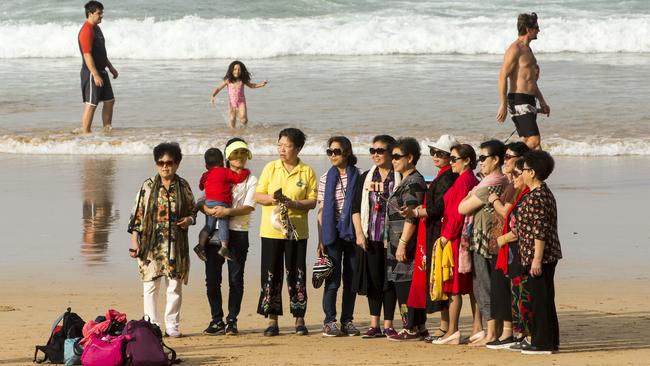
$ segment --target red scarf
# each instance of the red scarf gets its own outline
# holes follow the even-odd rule
[[[502,246],[500,247],[498,252],[496,264],[496,270],[500,269],[506,276],[508,273],[508,255],[509,257],[508,243],[507,242]],[[505,219],[504,226],[501,234],[507,234],[510,230],[509,223],[511,215],[514,209],[518,203],[530,190],[526,185],[523,190],[519,194],[510,209],[509,209]]]

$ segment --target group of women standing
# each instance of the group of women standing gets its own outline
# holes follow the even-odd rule
[[[559,348],[559,331],[554,301],[554,270],[561,253],[557,232],[557,210],[554,197],[544,181],[553,172],[553,158],[544,151],[529,151],[524,143],[505,144],[494,139],[481,144],[479,157],[470,145],[458,143],[453,136],[444,135],[428,148],[438,175],[428,184],[416,167],[422,153],[417,139],[376,135],[369,149],[373,164],[365,173],[360,170],[349,139],[340,135],[328,139],[326,152],[333,166],[320,177],[297,156],[307,140],[303,132],[292,127],[279,132],[278,159],[266,164],[257,182],[246,181],[233,191],[233,207],[210,209],[199,203],[197,208],[209,215],[242,217],[246,224],[235,228],[241,240],[231,240],[236,260],[228,262],[230,286],[229,313],[224,323],[221,308],[221,267],[224,263],[215,250],[209,250],[206,271],[207,293],[213,316],[205,334],[236,334],[248,240],[248,218],[256,203],[262,205],[261,234],[261,286],[257,312],[270,320],[264,336],[279,335],[278,317],[283,314],[282,297],[283,278],[287,277],[290,311],[295,319],[295,334],[308,335],[304,320],[307,303],[307,268],[308,211],[318,207],[318,255],[327,257],[331,272],[324,281],[322,336],[362,335],[353,322],[356,294],[367,295],[371,324],[361,337],[370,338],[385,337],[393,341],[425,340],[435,344],[467,344],[495,349],[509,348],[527,353],[551,353]],[[195,221],[194,199],[187,183],[175,173],[181,158],[179,145],[162,144],[153,151],[159,174],[145,182],[139,193],[131,218],[132,256],[137,257],[145,290],[145,312],[156,323],[155,293],[165,288],[160,279],[169,279],[167,287],[166,332],[171,336],[179,336],[180,282],[187,278],[187,226]],[[459,322],[464,295],[469,295],[474,321],[469,339],[462,338]],[[234,139],[240,153],[226,156],[232,169],[242,169],[251,155],[243,139]],[[440,327],[430,334],[426,327],[427,313],[440,313]],[[337,322],[336,297],[343,282],[341,320]],[[396,307],[402,320],[402,331],[396,331],[393,320]],[[284,218],[284,225],[273,224],[276,214]],[[480,164],[480,182],[473,171]],[[379,321],[383,310],[383,331]],[[290,221],[291,235],[285,225]]]

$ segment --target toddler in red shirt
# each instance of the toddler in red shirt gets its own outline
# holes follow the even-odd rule
[[[216,148],[210,148],[205,152],[204,157],[207,171],[202,176],[200,180],[199,187],[205,194],[205,204],[209,209],[218,206],[229,208],[232,203],[232,187],[236,184],[240,183],[246,180],[251,172],[247,169],[243,169],[237,173],[228,168],[224,167],[223,153]],[[205,248],[218,223],[218,235],[221,246],[218,253],[228,260],[232,260],[228,249],[229,233],[229,217],[216,218],[210,215],[206,215],[206,223],[199,235],[199,244],[193,249],[201,260],[206,261]]]

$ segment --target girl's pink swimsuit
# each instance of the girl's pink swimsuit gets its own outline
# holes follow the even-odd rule
[[[237,83],[228,83],[228,91],[230,103],[231,108],[238,108],[240,104],[245,103],[244,86],[245,85],[241,82]]]

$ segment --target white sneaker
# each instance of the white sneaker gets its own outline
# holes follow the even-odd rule
[[[182,337],[182,335],[180,331],[178,329],[168,328],[165,333],[166,333],[167,336],[174,338],[178,338]]]

